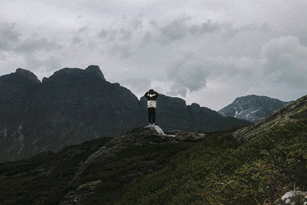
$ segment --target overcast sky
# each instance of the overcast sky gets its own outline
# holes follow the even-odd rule
[[[131,90],[139,98],[150,88],[154,88],[160,93],[185,99],[187,104],[196,103],[214,110],[218,110],[233,102],[235,98],[251,94],[264,95],[286,101],[294,100],[307,94],[307,0],[301,0],[177,0],[21,0],[0,0],[0,75],[12,73],[18,68],[23,68],[31,71],[40,79],[51,76],[55,71],[65,67],[85,68],[90,65],[99,65],[107,81],[113,83],[117,82]]]

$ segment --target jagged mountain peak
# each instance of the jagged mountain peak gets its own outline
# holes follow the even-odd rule
[[[270,113],[284,106],[290,102],[284,102],[277,99],[272,98],[265,96],[249,95],[247,96],[239,97],[234,100],[231,104],[218,111],[221,115],[227,117],[227,116],[247,120],[251,122],[256,122]]]
[[[130,90],[115,83],[111,83],[105,80],[101,71],[98,66],[92,65],[85,69],[75,68],[64,68],[56,72],[48,78],[44,78],[41,84],[35,84],[16,73],[0,77],[0,84],[5,85],[1,87],[0,99],[4,100],[0,104],[0,108],[3,112],[0,118],[0,139],[4,139],[0,146],[0,161],[4,161],[21,159],[43,151],[56,151],[68,145],[81,143],[85,141],[100,137],[114,137],[135,127],[144,126],[148,123],[146,101],[144,97],[139,100]],[[205,132],[212,132],[229,129],[233,127],[246,125],[250,123],[244,120],[223,117],[215,111],[193,104],[188,107],[183,99],[166,96],[161,94],[157,100],[156,121],[165,130],[175,130]],[[23,129],[19,131],[21,138],[4,138],[12,135],[21,124]],[[17,72],[25,74],[23,70]]]
[[[15,73],[20,75],[28,79],[37,84],[38,84],[42,83],[40,81],[35,74],[28,70],[20,68],[17,68]]]
[[[97,78],[95,79],[106,81],[102,72],[99,67],[100,66],[92,65],[91,65],[86,68],[87,69],[75,68],[67,68],[69,67],[63,68],[57,71],[52,75],[48,78],[43,78],[43,83],[57,81],[62,79],[63,80],[76,80],[88,78],[89,79]]]
[[[105,80],[105,78],[100,68],[98,67],[100,66],[95,65],[92,65],[88,66],[85,70],[85,72],[90,73],[94,73],[101,77],[101,79]]]

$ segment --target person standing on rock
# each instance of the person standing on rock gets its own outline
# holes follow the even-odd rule
[[[144,96],[147,100],[148,115],[149,125],[155,125],[155,111],[157,106],[156,99],[158,98],[159,94],[155,91],[152,89],[150,89],[150,90],[146,92]]]

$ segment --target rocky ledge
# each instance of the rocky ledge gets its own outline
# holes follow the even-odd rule
[[[175,131],[165,134],[162,129],[158,126],[147,126],[145,127],[136,128],[126,133],[114,138],[102,147],[97,151],[88,157],[88,159],[82,164],[80,168],[77,172],[75,176],[73,181],[76,181],[85,176],[90,168],[103,164],[115,158],[116,158],[116,154],[128,148],[132,148],[136,146],[149,145],[153,144],[174,143],[178,143],[179,141],[190,140],[197,140],[206,136],[202,133],[193,132],[189,132]]]

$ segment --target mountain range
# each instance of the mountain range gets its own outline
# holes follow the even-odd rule
[[[55,152],[67,146],[102,137],[114,137],[136,127],[144,127],[147,123],[147,114],[146,101],[144,97],[139,100],[131,91],[117,83],[111,83],[106,80],[102,72],[98,66],[92,65],[85,69],[73,68],[64,68],[57,71],[51,76],[40,81],[35,74],[27,70],[19,68],[13,73],[0,77],[0,161],[18,160],[46,151],[51,151]],[[215,132],[249,124],[247,121],[230,117],[223,117],[217,112],[205,107],[201,107],[197,104],[187,105],[183,99],[171,97],[161,94],[158,99],[157,118],[156,123],[166,131],[175,130],[205,132]]]
[[[266,116],[276,110],[290,103],[291,102],[286,102],[276,99],[265,96],[249,95],[247,96],[239,97],[235,99],[232,103],[218,111],[222,116],[227,117],[235,117],[235,118],[247,120],[254,123],[255,122]]]
[[[31,204],[40,205],[57,204],[61,205],[88,204],[115,204],[119,205],[130,204],[180,204],[184,205],[197,204],[274,204],[278,205],[291,204],[306,204],[306,189],[307,179],[306,175],[307,153],[307,95],[303,97],[273,112],[255,123],[239,128],[214,133],[188,132],[178,130],[166,131],[157,126],[136,127],[115,137],[103,137],[91,140],[78,145],[67,146],[56,153],[50,151],[40,153],[29,158],[0,164],[0,203],[4,205],[21,204],[26,205]]]

